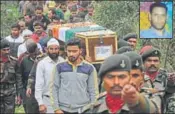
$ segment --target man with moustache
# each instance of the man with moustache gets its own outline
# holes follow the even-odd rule
[[[160,2],[155,2],[157,3],[153,3],[150,7],[149,14],[149,20],[151,24],[151,27],[147,30],[142,30],[140,33],[140,38],[172,38],[172,34],[171,34],[167,31],[165,30],[165,26],[167,19],[167,10],[168,10],[166,5],[165,4]]]
[[[107,58],[103,63],[100,69],[99,74],[104,83],[103,85],[106,91],[100,95],[97,102],[93,104],[88,105],[82,109],[80,109],[80,113],[100,113],[104,114],[109,113],[117,113],[121,114],[126,113],[124,114],[135,113],[157,113],[157,109],[155,108],[153,104],[145,95],[138,92],[136,85],[134,88],[133,84],[129,84],[131,79],[131,70],[132,66],[131,65],[131,61],[128,56],[121,54],[116,54]]]
[[[34,27],[34,31],[31,37],[36,43],[37,43],[44,38],[47,38],[48,36],[46,32],[44,30],[44,26],[41,22],[37,21],[35,21],[33,27]]]
[[[35,93],[35,97],[38,103],[39,107],[40,114],[41,113],[53,113],[54,110],[53,109],[50,102],[49,86],[51,79],[52,73],[54,66],[60,62],[63,62],[64,60],[63,58],[59,56],[59,44],[57,40],[53,38],[51,38],[47,43],[47,52],[48,56],[43,59],[38,63],[36,71],[36,76]]]
[[[146,96],[150,99],[154,107],[151,108],[157,108],[157,113],[161,113],[161,106],[162,100],[159,95],[160,94],[157,94],[153,93],[153,85],[150,81],[150,80],[149,76],[145,75],[144,72],[142,57],[140,55],[133,51],[128,52],[122,53],[125,55],[129,57],[131,61],[132,68],[130,72],[131,77],[130,84],[134,86],[137,90],[137,91],[142,92],[144,92]]]
[[[146,48],[148,49],[143,50],[142,54],[141,54],[144,65],[145,70],[145,74],[149,76],[150,80],[153,85],[153,88],[159,91],[163,91],[160,93],[159,92],[159,97],[163,100],[165,93],[165,91],[167,87],[167,76],[168,76],[166,71],[164,69],[160,69],[160,60],[161,54],[159,50],[152,46],[153,47]],[[163,111],[163,107],[162,107],[161,106],[161,111]],[[163,103],[162,105],[163,106]]]
[[[7,114],[11,113],[15,113],[15,95],[17,95],[17,101],[16,99],[17,104],[20,104],[22,92],[22,88],[23,88],[21,76],[19,68],[17,64],[17,59],[11,56],[10,55],[10,45],[9,41],[3,38],[0,38],[0,103],[0,113],[4,113]]]
[[[94,103],[96,100],[99,93],[98,87],[97,74],[97,73],[93,65],[82,59],[82,44],[80,40],[81,39],[75,38],[74,39],[70,39],[67,43],[66,47],[68,59],[64,62],[60,63],[56,65],[55,71],[53,74],[53,85],[51,85],[52,90],[51,93],[52,98],[51,98],[54,108],[55,113],[58,114],[62,113],[67,114],[69,114],[74,113],[74,114],[78,113],[78,109],[90,103]]]

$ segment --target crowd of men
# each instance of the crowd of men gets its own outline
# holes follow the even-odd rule
[[[19,5],[20,11],[23,15],[23,19],[20,19],[17,24],[12,25],[11,30],[11,34],[5,38],[1,38],[0,53],[0,65],[1,63],[0,76],[1,87],[0,94],[0,109],[1,113],[14,113],[15,109],[15,104],[22,104],[26,113],[54,113],[58,114],[62,113],[66,114],[87,113],[165,113],[175,113],[175,74],[170,74],[165,70],[160,68],[161,56],[161,52],[156,48],[150,45],[147,45],[141,48],[141,50],[136,50],[136,47],[138,35],[134,33],[130,33],[124,36],[118,42],[118,48],[115,54],[107,58],[100,64],[96,65],[92,64],[91,57],[82,54],[84,46],[79,38],[74,38],[64,43],[48,34],[47,31],[49,23],[50,24],[72,23],[86,21],[92,21],[91,17],[93,13],[93,7],[90,1],[75,1],[69,2],[47,1],[44,3],[40,1],[21,1]],[[44,14],[43,7],[47,7],[49,11]]]

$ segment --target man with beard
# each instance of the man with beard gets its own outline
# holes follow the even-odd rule
[[[148,47],[150,48],[145,49],[142,53],[141,55],[144,63],[145,73],[145,74],[149,76],[151,83],[153,84],[153,88],[157,90],[158,91],[162,91],[162,92],[158,94],[162,100],[162,98],[163,98],[165,94],[165,90],[167,87],[167,72],[165,70],[161,69],[160,68],[160,58],[161,54],[159,50],[153,47]],[[161,111],[163,111],[163,107],[161,107]]]
[[[63,58],[59,56],[59,44],[57,40],[53,38],[51,38],[47,43],[47,52],[48,56],[43,59],[38,63],[36,71],[36,76],[35,93],[35,97],[38,103],[39,107],[40,114],[41,113],[53,113],[54,111],[51,105],[49,97],[50,97],[49,90],[49,86],[51,79],[52,73],[52,69],[53,71],[54,66],[60,62],[63,62],[64,60]]]
[[[51,93],[51,98],[54,108],[55,113],[59,114],[60,113],[78,113],[78,109],[90,103],[94,103],[96,100],[99,93],[98,87],[97,74],[97,73],[93,65],[82,59],[82,44],[80,40],[81,39],[75,38],[74,39],[70,39],[67,43],[66,49],[67,51],[68,60],[64,62],[60,63],[56,65],[55,71],[53,74],[53,85],[51,85],[52,90]]]
[[[154,105],[145,95],[138,92],[138,89],[136,85],[130,84],[131,76],[131,70],[132,66],[131,65],[131,61],[128,56],[121,54],[116,54],[111,56],[106,59],[105,60],[102,65],[99,72],[99,75],[104,83],[103,85],[106,91],[100,95],[97,102],[93,104],[88,105],[82,109],[81,108],[80,113],[103,113],[101,114],[112,113],[126,114],[133,113],[157,113],[157,110]],[[138,65],[137,61],[136,64]],[[140,78],[143,79],[143,78],[144,77]]]
[[[0,43],[1,41],[0,48],[0,103],[0,112],[1,114],[3,113],[7,114],[11,113],[15,113],[15,95],[18,95],[17,99],[17,103],[20,103],[20,97],[22,93],[22,81],[20,72],[19,68],[17,64],[17,59],[9,55],[10,51],[10,43],[5,39],[0,38]]]
[[[166,32],[165,26],[167,19],[167,6],[163,3],[159,2],[157,3],[153,3],[150,7],[149,18],[150,24],[151,22],[151,26],[148,30],[144,30],[140,32],[140,38],[172,38],[172,33],[170,34],[167,30]]]
[[[135,33],[129,33],[123,37],[123,40],[127,41],[133,50],[135,50],[137,43],[137,34]]]

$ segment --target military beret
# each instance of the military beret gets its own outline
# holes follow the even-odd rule
[[[130,57],[128,57],[125,55],[120,54],[116,54],[114,55],[113,55],[105,59],[100,68],[98,76],[102,78],[106,73],[114,70],[117,71],[130,71],[131,69],[131,62],[129,58]]]
[[[133,38],[137,39],[137,34],[135,33],[130,33],[126,35],[123,37],[123,40],[127,41],[131,38]]]
[[[118,42],[118,49],[124,46],[130,46],[130,44],[126,41],[122,39],[121,38]]]
[[[146,50],[141,54],[143,62],[144,61],[146,60],[146,58],[151,57],[160,57],[161,55],[160,51],[157,49],[153,47],[151,48],[150,48]]]
[[[1,49],[5,48],[10,47],[10,42],[7,40],[3,38],[4,39],[0,39],[0,49]]]
[[[129,46],[125,46],[120,48],[119,48],[116,53],[117,54],[121,54],[125,52],[133,51],[133,49]]]
[[[122,53],[125,55],[129,57],[131,61],[131,65],[132,69],[139,69],[143,70],[143,63],[141,55],[140,55],[133,51],[128,52]]]

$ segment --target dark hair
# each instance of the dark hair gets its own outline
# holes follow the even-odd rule
[[[35,10],[35,11],[38,10],[42,10],[43,12],[43,7],[39,6],[37,6]]]
[[[23,16],[30,16],[28,17],[32,18],[32,15],[29,13],[27,13]]]
[[[56,16],[56,12],[55,9],[50,9],[48,10],[52,12],[53,15],[54,13]]]
[[[165,9],[167,13],[167,6],[163,3],[157,2],[152,4],[151,3],[150,9],[150,13],[152,13],[153,9],[156,7],[161,7]]]
[[[44,27],[43,23],[39,21],[35,21],[33,24],[33,27],[38,26],[40,26],[44,28]]]
[[[52,20],[60,20],[60,17],[58,16],[53,16]]]
[[[68,43],[67,41],[66,47],[71,46],[75,46],[75,45],[79,47],[80,48],[82,48],[82,44],[80,39],[78,38],[75,38],[68,40]]]
[[[16,29],[20,30],[20,25],[17,23],[16,23],[12,25],[11,28],[11,29],[14,28],[18,28]]]

